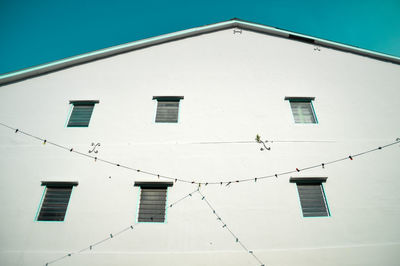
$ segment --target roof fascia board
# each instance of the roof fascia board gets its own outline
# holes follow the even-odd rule
[[[337,50],[350,52],[356,54],[365,56],[384,61],[400,64],[400,58],[398,57],[393,56],[381,53],[368,50],[357,47],[325,40],[316,38],[314,38],[314,44],[319,45],[335,49]]]
[[[245,26],[241,28],[252,30],[257,32],[261,32],[266,33],[271,35],[275,35],[288,38],[290,34],[293,35],[313,40],[315,45],[326,46],[324,47],[332,48],[338,50],[351,52],[357,54],[366,56],[377,59],[394,63],[400,64],[400,58],[393,56],[368,50],[348,45],[317,38],[298,33],[288,31],[264,25],[247,22],[242,21],[238,21],[238,26]]]
[[[107,48],[79,55],[36,66],[9,73],[0,75],[0,86],[3,85],[59,70],[76,65],[112,56],[134,50],[171,41],[230,28],[236,27],[266,34],[287,38],[291,35],[305,38],[313,40],[315,45],[318,45],[369,57],[398,64],[400,64],[400,58],[347,45],[321,39],[268,26],[235,19],[217,23],[180,31],[128,43]]]
[[[171,33],[149,38],[124,44],[111,47],[67,58],[44,64],[9,73],[0,75],[0,86],[17,81],[47,73],[83,63],[88,62],[138,49],[171,41],[197,35],[234,27],[235,21],[227,21],[218,23],[194,28]]]

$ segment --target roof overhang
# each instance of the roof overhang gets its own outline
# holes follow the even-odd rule
[[[217,23],[180,31],[174,33],[166,34],[150,38],[119,45],[87,53],[67,58],[44,64],[5,74],[0,75],[0,86],[30,78],[77,65],[108,57],[127,52],[163,43],[217,31],[232,28],[238,28],[290,39],[344,51],[384,61],[400,64],[400,58],[359,48],[308,36],[268,26],[236,19],[231,20]]]

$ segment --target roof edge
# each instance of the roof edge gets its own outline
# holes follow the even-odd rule
[[[70,67],[104,58],[150,46],[207,33],[236,27],[262,33],[291,39],[348,52],[372,58],[397,64],[400,64],[400,58],[352,46],[313,37],[256,23],[246,21],[235,18],[230,20],[213,24],[193,28],[140,40],[127,43],[82,54],[55,61],[0,75],[0,86],[34,77]]]

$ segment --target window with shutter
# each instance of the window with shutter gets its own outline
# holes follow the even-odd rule
[[[172,186],[172,182],[135,182],[135,186],[140,186],[140,200],[138,212],[137,222],[147,222],[164,223],[166,216],[166,209],[167,195],[168,187]]]
[[[40,210],[37,217],[37,221],[64,221],[69,201],[73,186],[75,186],[79,183],[75,182],[42,182],[42,186],[46,186],[45,190],[45,194],[40,206]]]
[[[300,201],[303,215],[305,217],[313,217],[330,216],[330,214],[323,187],[322,182],[326,182],[326,178],[291,178],[290,181],[296,183]]]
[[[157,108],[155,122],[158,123],[177,123],[178,121],[180,100],[184,98],[183,96],[154,96],[152,100],[156,99],[157,101]]]
[[[315,112],[313,107],[312,102],[315,98],[311,97],[285,97],[285,100],[289,100],[291,108],[295,123],[309,124],[313,124],[317,123]]]
[[[100,102],[98,101],[70,101],[70,104],[73,104],[73,108],[68,122],[67,127],[88,127],[92,114],[94,107],[95,104]]]

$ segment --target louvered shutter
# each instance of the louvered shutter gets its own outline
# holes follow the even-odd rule
[[[174,123],[178,122],[179,104],[179,100],[172,100],[164,101],[158,100],[156,118],[156,122],[165,122]]]
[[[329,212],[327,206],[325,197],[321,183],[297,183],[297,186],[301,204],[303,215],[305,217],[329,216]]]
[[[64,221],[65,215],[68,205],[72,189],[72,186],[65,186],[63,187],[47,187],[44,199],[42,203],[40,211],[37,220],[40,221]]]
[[[290,103],[295,122],[298,123],[316,123],[316,121],[311,103],[311,102],[291,101],[290,102]]]
[[[70,127],[88,127],[92,114],[94,106],[94,102],[93,104],[74,104],[72,112],[67,126]]]
[[[167,187],[152,187],[154,188],[149,187],[143,188],[142,186],[141,191],[139,211],[138,222],[164,222],[165,218],[165,211],[167,191]]]

